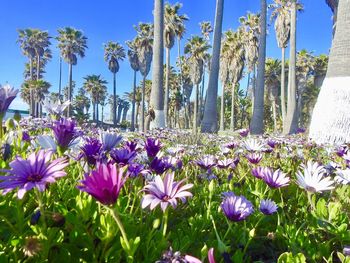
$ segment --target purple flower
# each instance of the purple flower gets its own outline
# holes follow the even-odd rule
[[[20,157],[16,157],[16,159],[10,163],[11,170],[2,170],[9,174],[5,176],[0,176],[1,183],[0,184],[0,189],[4,189],[3,190],[2,194],[6,194],[11,191],[18,187],[18,191],[17,194],[19,199],[22,199],[25,193],[33,188],[37,188],[40,191],[45,191],[46,184],[55,182],[57,178],[65,176],[67,174],[63,170],[68,164],[66,160],[62,158],[60,158],[50,162],[52,155],[52,151],[47,151],[41,150],[36,153],[30,154],[26,160],[25,160]]]
[[[161,158],[155,157],[151,162],[149,166],[150,170],[157,174],[161,174],[165,172],[167,170],[171,168],[173,168],[173,166],[170,159],[166,157]]]
[[[124,166],[130,163],[134,160],[136,156],[136,152],[130,150],[126,148],[122,148],[118,149],[115,149],[110,152],[110,155],[111,157],[118,165],[123,166]]]
[[[73,120],[62,118],[58,121],[55,121],[53,126],[52,128],[56,141],[57,144],[64,152],[71,144],[79,135],[76,129],[76,122]]]
[[[238,143],[236,142],[230,142],[224,145],[226,148],[227,148],[232,150],[233,149],[237,147],[238,145]]]
[[[249,201],[243,196],[236,196],[233,194],[229,195],[227,195],[223,200],[221,204],[221,207],[225,215],[229,220],[237,222],[240,221],[245,220],[254,211],[252,203]]]
[[[115,164],[111,164],[97,163],[97,168],[89,173],[91,174],[86,174],[84,179],[79,182],[82,184],[76,187],[80,190],[86,192],[92,196],[100,202],[105,205],[114,205],[119,195],[120,191],[124,184],[126,180],[126,176],[123,175],[126,169],[127,168],[117,168]]]
[[[145,149],[149,158],[154,158],[158,153],[162,147],[162,146],[159,140],[157,139],[151,138],[147,138],[146,142],[145,143]]]
[[[144,171],[144,166],[142,164],[134,163],[130,163],[128,166],[128,168],[127,173],[129,177],[134,178],[141,174],[143,174],[145,170]]]
[[[242,129],[238,131],[240,135],[240,136],[245,137],[249,134],[250,130],[248,129]]]
[[[202,159],[195,161],[197,162],[195,163],[203,169],[208,170],[215,166],[217,162],[217,161],[215,157],[211,155],[207,155],[207,156],[202,157]]]
[[[299,127],[298,129],[297,127],[296,133],[298,134],[305,133],[306,129],[301,127]]]
[[[95,165],[97,160],[100,158],[102,144],[101,143],[98,139],[94,138],[88,138],[87,137],[86,142],[81,148],[82,152],[81,157],[85,157],[89,165]]]
[[[270,169],[265,169],[264,172],[263,180],[272,188],[278,188],[289,185],[290,179],[285,173],[284,173],[280,170],[279,169],[275,171],[274,171]]]
[[[6,84],[3,86],[0,85],[0,119],[2,120],[8,109],[10,105],[17,95],[18,91],[19,90],[15,90],[14,88],[7,84]]]
[[[262,213],[266,215],[270,215],[276,212],[278,208],[278,207],[274,201],[268,199],[264,199],[262,200],[261,200],[259,208]]]
[[[217,164],[217,167],[221,169],[224,169],[229,168],[229,167],[234,169],[236,167],[235,160],[236,159],[226,159],[222,160],[219,160]]]
[[[254,164],[258,164],[261,160],[263,156],[261,153],[248,153],[250,154],[246,155],[246,157],[250,163]]]
[[[278,142],[276,140],[270,139],[267,141],[267,143],[271,148],[275,148],[276,146],[277,144],[278,146]]]
[[[29,133],[25,131],[23,131],[22,134],[22,140],[28,142],[30,142],[30,138],[31,140]]]
[[[269,168],[265,167],[257,167],[253,168],[251,172],[253,176],[259,179],[262,179]]]
[[[343,250],[343,254],[346,256],[350,256],[350,246],[344,246]]]
[[[345,145],[341,146],[339,146],[336,150],[336,154],[340,157],[342,157],[347,153],[348,149],[349,148]]]
[[[164,182],[159,175],[155,176],[155,180],[149,184],[145,186],[143,190],[147,193],[143,198],[141,202],[143,208],[150,206],[151,211],[159,204],[164,213],[169,204],[175,209],[179,198],[183,202],[186,202],[186,197],[190,197],[193,195],[187,190],[193,187],[193,184],[187,184],[183,185],[184,180],[177,182],[174,181],[174,173],[169,173],[165,175]]]
[[[202,261],[197,258],[194,257],[189,255],[187,255],[186,254],[185,259],[187,262],[188,263],[202,263]],[[208,259],[209,263],[215,263],[214,252],[214,248],[210,248],[208,252]]]
[[[122,136],[115,134],[117,133],[107,132],[101,132],[100,135],[100,139],[102,143],[103,147],[103,150],[108,151],[112,150],[115,147],[121,142],[122,138]]]
[[[133,141],[127,141],[124,147],[125,148],[129,149],[129,151],[133,152],[132,151],[136,152],[137,148],[137,142]]]

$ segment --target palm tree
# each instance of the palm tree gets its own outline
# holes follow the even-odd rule
[[[337,24],[330,54],[326,78],[323,83],[314,109],[310,128],[309,137],[319,143],[346,143],[350,142],[349,117],[349,99],[350,95],[349,91],[350,73],[350,59],[349,52],[350,34],[349,30],[350,18],[348,14],[350,13],[350,0],[339,0],[337,19]]]
[[[136,41],[134,40],[132,41],[128,41],[126,42],[129,48],[127,53],[131,68],[134,70],[134,77],[133,88],[132,97],[130,101],[132,102],[131,125],[131,129],[129,130],[134,131],[135,129],[135,117],[136,89],[137,73],[140,69],[140,64],[137,51]]]
[[[119,98],[119,96],[118,95],[114,96],[115,95],[110,95],[108,98],[108,103],[110,106],[110,117],[113,123],[113,114],[116,114],[117,109],[117,105],[114,106],[114,99],[117,102]]]
[[[288,134],[295,133],[297,129],[298,123],[297,117],[296,96],[297,89],[296,88],[296,32],[297,10],[297,0],[291,0],[291,21],[290,44],[290,51],[289,66],[288,87],[288,91],[287,112],[285,121],[283,125],[283,133]]]
[[[296,68],[297,90],[297,118],[299,125],[302,125],[301,120],[301,115],[303,104],[303,96],[307,88],[308,83],[314,71],[314,62],[315,60],[313,54],[312,56],[312,52],[308,52],[307,50],[303,49],[297,53]]]
[[[126,121],[127,113],[130,108],[130,103],[128,101],[124,101],[123,109],[122,118],[122,122],[125,121]]]
[[[326,0],[327,5],[331,8],[333,15],[333,37],[334,35],[336,26],[337,18],[337,13],[339,2],[339,0]]]
[[[126,56],[124,48],[118,43],[116,42],[109,41],[104,46],[104,60],[108,63],[108,67],[109,69],[113,74],[113,91],[114,99],[113,104],[114,110],[112,116],[112,118],[114,126],[118,125],[117,124],[116,113],[115,114],[116,108],[116,78],[116,74],[119,70],[119,61],[123,61]]]
[[[277,112],[278,94],[278,90],[280,85],[281,77],[280,78],[281,70],[281,61],[276,59],[268,58],[266,61],[265,80],[265,84],[267,92],[268,97],[271,104],[272,111],[274,124],[274,129],[276,132],[277,128]]]
[[[201,81],[203,74],[204,66],[204,60],[206,56],[206,52],[210,47],[207,42],[203,37],[193,36],[188,42],[185,46],[185,53],[189,56],[188,60],[189,64],[189,73],[191,77],[191,82],[196,85],[196,89],[194,107],[193,130],[196,134],[197,131],[198,119],[198,105],[199,85]]]
[[[169,126],[169,116],[168,112],[169,98],[169,86],[170,64],[170,50],[174,45],[177,32],[180,32],[180,36],[182,34],[183,30],[182,31],[183,25],[183,21],[187,19],[187,15],[179,15],[179,11],[183,4],[177,3],[171,6],[168,2],[166,5],[165,3],[164,22],[164,43],[166,51],[166,66],[165,91],[164,106],[165,122],[166,126]]]
[[[313,83],[316,88],[319,89],[320,89],[325,78],[327,70],[328,62],[328,55],[321,54],[321,55],[315,57],[314,63],[313,68],[314,66],[314,79]]]
[[[121,115],[123,110],[124,104],[124,100],[120,98],[119,98],[117,102],[117,122],[120,123]]]
[[[142,95],[141,110],[141,124],[139,130],[144,130],[145,106],[145,81],[148,74],[149,73],[152,60],[153,52],[153,25],[145,23],[139,23],[139,25],[135,28],[138,34],[135,40],[136,47],[140,65],[140,71],[143,77]],[[163,41],[163,38],[160,40]]]
[[[211,25],[210,21],[204,21],[200,22],[200,24],[201,32],[204,38],[209,41],[210,37],[210,35],[213,31],[213,29]]]
[[[243,29],[239,28],[234,34],[230,42],[229,40],[230,46],[231,51],[232,49],[232,58],[230,68],[229,70],[230,74],[229,80],[230,79],[232,83],[231,104],[231,115],[230,128],[233,132],[235,128],[235,121],[235,113],[234,115],[235,110],[234,106],[236,105],[235,101],[236,87],[239,86],[239,81],[242,79],[245,62],[245,49],[243,43],[244,40],[243,35]]]
[[[251,122],[251,134],[262,134],[264,129],[264,86],[265,70],[266,48],[266,38],[267,30],[266,32],[267,9],[267,5],[266,0],[260,0],[261,5],[260,28],[260,33],[258,55],[257,78],[256,86],[254,92],[254,97],[253,114]]]
[[[99,122],[98,121],[98,105],[105,95],[107,91],[107,81],[103,80],[100,75],[89,75],[85,77],[84,76],[84,81],[83,86],[84,88],[90,95],[93,107],[93,121]]]
[[[61,55],[65,61],[69,64],[69,81],[68,100],[72,101],[72,66],[77,64],[78,56],[83,58],[85,54],[85,50],[87,47],[87,38],[83,35],[82,31],[70,27],[66,27],[62,29],[58,29],[59,36],[56,38],[59,42],[58,46],[61,52]],[[71,114],[71,105],[68,105],[67,112],[68,118]]]
[[[154,32],[153,57],[152,80],[152,86],[150,108],[154,113],[154,119],[152,123],[151,121],[152,128],[160,128],[165,127],[165,120],[163,94],[163,63],[164,37],[163,39],[164,31],[164,0],[154,0]]]
[[[223,15],[224,5],[224,0],[217,0],[216,5],[215,23],[214,28],[213,50],[211,64],[211,68],[209,76],[209,81],[207,93],[207,97],[212,99],[206,100],[203,120],[201,126],[201,132],[217,132],[217,100],[218,86],[220,55],[221,44],[222,26]]]
[[[281,101],[282,121],[285,121],[286,112],[285,91],[285,49],[287,48],[290,37],[290,18],[291,20],[290,13],[290,0],[274,0],[274,4],[272,6],[274,9],[271,15],[271,20],[275,19],[274,27],[276,32],[276,36],[278,47],[281,48],[282,55],[281,56],[282,61],[281,64],[281,83],[280,81],[281,87],[280,86],[281,94]]]

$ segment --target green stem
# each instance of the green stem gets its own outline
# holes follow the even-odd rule
[[[128,255],[130,251],[131,252],[130,246],[125,230],[121,221],[118,214],[115,209],[109,208],[107,208],[111,211],[112,215],[112,216],[116,222],[121,233],[127,248],[128,252]]]
[[[307,190],[307,195],[309,203],[311,207],[311,210],[314,211],[315,209],[315,207],[312,200],[312,193],[308,191]]]
[[[36,189],[36,194],[39,207],[39,209],[41,214],[42,222],[43,220],[44,233],[46,233],[47,226],[46,223],[45,209],[44,206],[42,199],[42,195],[40,191]]]
[[[2,140],[3,134],[3,119],[1,116],[0,121],[0,142]]]
[[[249,238],[245,246],[243,251],[243,255],[245,255],[248,248],[253,238],[253,237],[248,234],[249,236]],[[253,229],[256,229],[264,217],[265,216],[261,216],[257,223],[256,224]],[[246,228],[246,225],[245,226]]]
[[[163,215],[163,229],[162,234],[163,232],[163,237],[165,237],[167,229],[168,221],[168,209],[166,209]]]

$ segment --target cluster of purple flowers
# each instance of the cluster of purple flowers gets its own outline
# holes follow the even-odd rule
[[[73,120],[68,119],[64,118],[62,118],[59,120],[54,122],[52,128],[53,132],[56,142],[57,145],[63,153],[71,144],[72,144],[74,140],[80,136],[79,132],[77,130],[76,126],[76,122]]]
[[[255,167],[257,168],[253,168],[251,172],[253,176],[257,177],[256,178],[264,180],[266,184],[272,188],[278,188],[283,187],[288,185],[290,181],[290,178],[284,173],[280,170],[279,169],[274,171],[271,169],[267,167]]]

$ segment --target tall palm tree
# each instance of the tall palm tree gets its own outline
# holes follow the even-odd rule
[[[115,114],[116,108],[116,78],[116,74],[119,70],[119,61],[123,61],[126,56],[124,48],[118,43],[116,42],[108,41],[104,46],[104,60],[108,63],[108,67],[109,69],[113,74],[113,91],[114,99],[113,104],[114,110],[112,116],[112,118],[114,126],[118,125],[117,124],[116,113]]]
[[[169,94],[169,86],[170,64],[170,50],[174,45],[177,32],[181,32],[182,35],[183,30],[181,30],[183,27],[183,21],[187,19],[187,15],[179,15],[179,11],[183,4],[177,3],[173,5],[167,3],[165,4],[164,19],[164,43],[166,51],[166,68],[165,89],[164,106],[165,122],[166,126],[169,126],[168,116]]]
[[[87,37],[84,36],[82,31],[70,27],[66,27],[58,30],[59,36],[56,38],[59,42],[58,46],[61,52],[61,55],[65,61],[69,64],[69,81],[68,100],[72,101],[72,66],[77,64],[78,56],[82,58],[85,56],[85,51],[87,47]],[[67,112],[68,118],[71,114],[71,105],[68,105]]]
[[[288,88],[287,113],[285,121],[283,125],[283,133],[288,134],[295,133],[298,125],[297,114],[296,97],[297,93],[296,80],[296,33],[297,11],[297,0],[291,0],[291,20],[290,43],[290,52],[289,65]]]
[[[273,11],[271,15],[271,20],[275,19],[274,27],[276,32],[276,36],[278,47],[281,48],[281,53],[282,51],[281,58],[282,62],[281,63],[281,83],[280,81],[281,87],[280,86],[281,94],[281,101],[282,121],[285,121],[286,112],[285,91],[285,49],[287,48],[290,37],[290,18],[291,20],[290,11],[290,0],[274,0],[274,4],[272,5]]]
[[[313,82],[314,86],[318,89],[320,89],[325,78],[327,70],[328,62],[328,55],[322,54],[320,55],[315,57],[314,63],[313,68],[314,66],[314,78]]]
[[[304,94],[307,89],[308,84],[314,72],[314,63],[315,59],[311,52],[306,51],[308,50],[303,49],[297,53],[296,68],[297,90],[297,118],[299,125],[303,125],[301,118],[303,116],[301,116],[303,105],[303,100]]]
[[[164,100],[163,81],[163,64],[164,56],[163,58],[164,42],[164,37],[163,39],[164,31],[164,0],[154,0],[154,32],[153,57],[152,80],[152,86],[150,108],[154,113],[154,119],[151,123],[151,128],[160,128],[165,127]]]
[[[209,82],[208,86],[207,97],[212,99],[206,100],[203,120],[201,126],[201,132],[217,132],[217,100],[218,86],[220,54],[221,44],[222,26],[224,6],[224,0],[217,0],[216,5],[215,23],[214,28],[213,50],[211,64],[211,68],[209,76]]]
[[[339,2],[339,0],[326,0],[327,5],[331,8],[333,15],[333,37],[334,35],[336,26],[337,18],[337,13]]]
[[[272,110],[274,125],[274,130],[277,131],[277,111],[278,95],[278,91],[280,84],[281,78],[280,73],[281,75],[281,61],[276,59],[268,58],[267,60],[266,58],[266,63],[265,68],[266,66],[265,75],[265,85],[269,101],[270,101]]]
[[[135,117],[136,89],[137,73],[140,69],[140,64],[138,55],[137,50],[136,41],[134,40],[132,41],[127,41],[126,44],[127,44],[129,48],[127,53],[131,68],[133,69],[134,73],[133,89],[131,101],[132,102],[131,125],[131,129],[129,130],[134,131],[135,129]]]
[[[201,81],[203,74],[204,66],[204,61],[207,51],[210,47],[207,42],[203,37],[193,36],[188,42],[185,46],[185,53],[189,56],[188,60],[189,64],[189,73],[191,77],[191,81],[196,87],[194,107],[193,130],[196,134],[198,125],[198,105],[199,85]]]
[[[211,25],[210,21],[203,21],[201,22],[200,23],[201,33],[206,40],[209,40],[210,39],[210,35],[213,31],[213,29]]]
[[[350,15],[350,0],[339,0],[337,19],[337,24],[330,54],[326,78],[323,83],[314,109],[310,128],[309,137],[319,143],[346,143],[350,142],[350,133],[349,126],[350,120],[349,111],[350,113],[349,105],[350,91],[349,87],[350,79],[350,58],[349,54],[350,46]]]
[[[128,101],[124,101],[123,110],[122,117],[122,121],[126,121],[128,111],[130,108],[130,103]]]
[[[85,77],[84,76],[84,81],[83,86],[84,88],[90,95],[93,107],[93,121],[94,121],[98,122],[98,105],[103,97],[104,97],[107,91],[107,81],[103,80],[100,75],[89,75]]]
[[[115,95],[110,95],[108,98],[108,103],[110,106],[110,118],[112,118],[111,120],[113,123],[113,114],[117,115],[116,114],[117,109],[117,105],[118,104],[114,105],[114,99],[117,102],[119,98],[119,96],[118,95],[114,96]]]
[[[260,0],[261,5],[260,28],[260,33],[258,55],[257,78],[256,86],[254,92],[254,97],[253,114],[250,127],[252,134],[262,134],[264,129],[264,91],[265,83],[264,85],[265,71],[266,49],[266,37],[267,33],[266,29],[267,11],[267,4],[266,0]]]
[[[245,49],[243,43],[244,40],[243,35],[243,29],[240,27],[234,34],[232,40],[231,38],[229,42],[232,53],[232,58],[230,67],[229,71],[230,75],[229,79],[230,79],[232,83],[231,102],[231,115],[230,128],[233,132],[235,128],[235,121],[235,108],[236,103],[235,101],[236,87],[239,86],[239,81],[242,79],[245,62]]]
[[[153,52],[153,25],[146,23],[139,23],[139,25],[135,28],[137,32],[137,36],[135,40],[136,47],[140,65],[140,71],[143,77],[142,93],[141,112],[141,121],[140,125],[139,130],[144,130],[145,110],[145,81],[148,74],[149,73],[152,60]],[[163,42],[163,36],[161,40]]]

